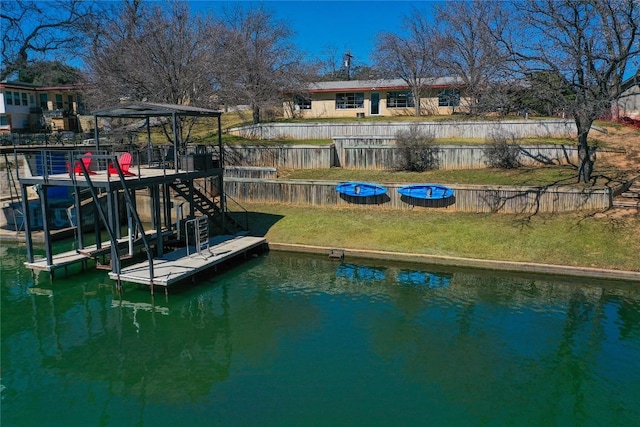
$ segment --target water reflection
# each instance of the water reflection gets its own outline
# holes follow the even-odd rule
[[[402,270],[397,273],[396,279],[399,284],[432,288],[432,289],[445,287],[449,286],[452,275],[440,273],[431,273],[422,271],[408,270]]]
[[[381,281],[385,279],[385,272],[380,269],[367,266],[348,263],[343,263],[338,266],[336,273],[336,277],[346,278],[350,280],[365,282],[374,281]]]
[[[640,396],[640,289],[631,283],[572,283],[537,277],[498,276],[460,271],[432,271],[402,264],[341,263],[318,257],[273,253],[154,301],[145,288],[131,286],[118,296],[112,282],[99,272],[49,282],[47,275],[34,278],[22,269],[22,249],[6,249],[2,261],[2,373],[3,425],[46,424],[53,414],[65,415],[70,424],[132,425],[217,423],[226,425],[247,424],[259,419],[265,424],[298,425],[314,420],[388,424],[403,421],[437,424],[520,424],[524,418],[532,425],[632,423],[640,421],[640,412],[636,404]],[[398,411],[383,411],[389,405]]]

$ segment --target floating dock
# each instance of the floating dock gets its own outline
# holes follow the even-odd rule
[[[91,257],[84,253],[80,253],[76,250],[72,250],[54,255],[51,263],[47,262],[47,258],[36,259],[32,262],[25,262],[24,264],[27,268],[38,271],[42,271],[53,272],[58,269],[67,267],[79,263],[86,263]]]
[[[251,250],[266,246],[266,239],[261,237],[245,236],[217,236],[210,238],[208,250],[196,251],[194,247],[187,247],[167,253],[162,256],[153,259],[153,278],[151,278],[149,263],[145,261],[140,263],[122,268],[119,274],[112,272],[108,273],[111,279],[151,286],[158,286],[167,287],[174,283],[182,281],[200,272],[208,269],[240,255],[247,255]]]
[[[83,248],[60,253],[52,256],[52,262],[48,263],[46,257],[36,259],[32,262],[25,262],[24,264],[27,268],[38,271],[42,271],[53,272],[58,269],[65,268],[71,265],[79,263],[85,264],[89,259],[95,259],[110,252],[111,244],[108,242],[102,242],[101,248],[98,248],[96,244],[90,245]],[[117,240],[119,250],[126,249],[131,239],[127,236]],[[142,246],[142,244],[139,236],[131,241],[134,250]],[[156,233],[154,232],[146,232],[148,239],[155,239]],[[162,236],[167,236],[171,235],[171,231],[164,231]]]

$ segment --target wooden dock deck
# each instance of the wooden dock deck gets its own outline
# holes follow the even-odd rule
[[[67,267],[71,265],[93,259],[101,255],[110,253],[111,244],[108,240],[107,242],[103,242],[99,250],[96,244],[89,245],[81,249],[68,251],[53,255],[52,260],[52,264],[47,264],[47,258],[40,258],[33,261],[35,262],[24,262],[25,267],[33,270],[53,272],[58,269]],[[117,240],[119,250],[127,247],[129,240],[129,235]],[[134,240],[134,250],[142,246],[142,239],[139,237]],[[146,235],[148,239],[154,239],[156,235],[155,231],[147,231]],[[164,230],[162,236],[170,235],[172,231]]]
[[[243,236],[216,236],[209,239],[209,249],[199,253],[191,246],[189,255],[186,247],[166,254],[161,257],[153,259],[153,269],[154,273],[153,284],[150,275],[149,261],[143,262],[123,268],[119,275],[112,272],[108,273],[111,279],[140,284],[167,287],[172,284],[188,278],[200,272],[213,267],[238,255],[245,254],[251,250],[265,244],[267,240],[263,237]]]
[[[209,176],[215,171],[222,171],[222,169],[202,170],[187,170],[181,169],[177,170],[145,165],[133,166],[128,170],[135,175],[125,176],[124,180],[129,188],[135,188],[144,187],[155,182],[170,182],[176,179],[180,179],[184,181],[191,179]],[[87,187],[89,183],[83,174],[72,174],[66,172],[62,173],[55,173],[49,174],[46,178],[47,185],[66,186],[78,186],[82,188]],[[109,173],[102,169],[92,170],[90,177],[91,184],[98,188],[107,188],[111,186],[121,186],[122,182],[117,174]],[[40,176],[22,177],[22,181],[31,185],[41,183],[45,181],[44,177]]]
[[[25,262],[24,265],[31,270],[52,272],[58,269],[67,267],[76,263],[85,262],[91,258],[87,253],[80,253],[75,250],[57,254],[53,256],[52,264],[48,264],[46,258],[35,259],[34,262]]]

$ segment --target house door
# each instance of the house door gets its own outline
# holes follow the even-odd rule
[[[379,113],[379,108],[380,94],[378,93],[371,93],[371,97],[370,112],[371,115],[378,115]]]

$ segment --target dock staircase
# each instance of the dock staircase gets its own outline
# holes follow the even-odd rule
[[[636,208],[640,214],[640,181],[636,180],[629,185],[622,193],[614,198],[613,203],[613,207],[626,208]]]
[[[242,221],[233,216],[225,203],[224,213],[220,205],[220,194],[210,198],[206,195],[204,190],[200,189],[196,185],[190,186],[181,181],[175,181],[169,185],[180,197],[189,202],[193,202],[194,209],[207,217],[213,230],[219,229],[222,234],[226,233],[235,234],[239,232],[248,231],[248,226],[247,221]],[[242,209],[242,213],[246,218],[246,210]],[[225,196],[227,201],[229,200],[228,196]]]

